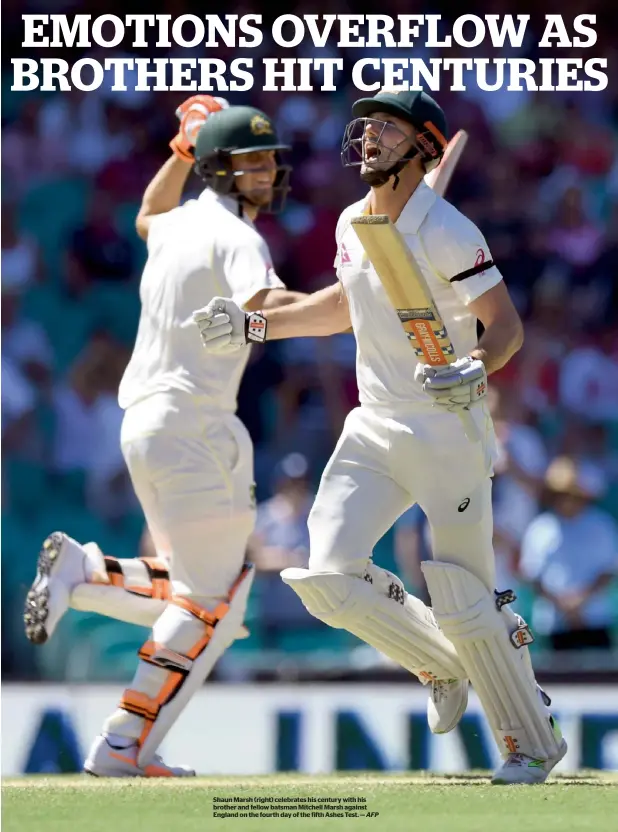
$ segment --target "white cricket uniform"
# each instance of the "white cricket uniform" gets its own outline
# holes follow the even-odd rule
[[[495,456],[495,439],[491,419],[484,404],[471,411],[484,440],[477,444],[467,440],[459,416],[432,406],[432,401],[414,378],[417,358],[382,285],[350,223],[352,217],[362,214],[367,203],[363,200],[343,210],[336,229],[337,252],[335,266],[349,303],[350,315],[357,342],[357,376],[361,406],[349,413],[339,442],[325,470],[309,521],[311,540],[310,570],[362,575],[376,543],[403,512],[416,503],[425,511],[431,528],[434,557],[467,567],[493,591],[495,587],[491,513],[491,478]],[[468,311],[468,304],[501,281],[501,273],[492,264],[485,238],[473,223],[421,181],[396,223],[426,278],[458,356],[466,356],[477,344],[476,318]],[[479,271],[482,262],[488,262],[488,268]]]
[[[169,559],[173,592],[206,602],[223,599],[242,568],[247,540],[255,522],[252,444],[247,430],[235,415],[240,381],[249,356],[249,346],[216,356],[209,355],[202,347],[199,332],[192,319],[193,311],[208,304],[214,296],[232,297],[241,307],[263,289],[286,288],[274,272],[267,245],[247,216],[240,217],[236,199],[218,196],[208,188],[197,198],[152,220],[148,237],[148,258],[140,285],[141,315],[133,354],[120,385],[119,404],[125,410],[121,438],[123,453],[159,556]]]

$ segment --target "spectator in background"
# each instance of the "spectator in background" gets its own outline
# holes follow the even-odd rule
[[[400,516],[393,527],[394,541],[394,556],[398,569],[397,574],[401,575],[407,589],[427,605],[431,607],[431,601],[423,574],[420,566],[422,562],[432,558],[431,549],[430,529],[426,516],[420,507],[416,503]]]
[[[2,451],[3,455],[11,454],[14,458],[22,458],[32,448],[32,438],[35,432],[36,424],[36,407],[37,403],[35,390],[13,362],[3,356],[1,367],[2,404],[1,409],[2,437]]]
[[[34,385],[42,389],[46,387],[50,381],[53,364],[53,351],[45,330],[41,324],[22,314],[22,285],[12,285],[11,276],[3,273],[2,282],[2,318],[1,322],[2,342],[2,361],[9,360]]]
[[[120,432],[123,413],[117,402],[117,390],[126,359],[116,344],[103,337],[91,341],[74,364],[66,381],[55,390],[53,398],[55,421],[55,431],[52,454],[52,470],[59,475],[84,474],[85,497],[100,515],[111,519],[118,516],[129,503],[133,504],[132,493],[120,447]]]
[[[525,337],[522,349],[516,358],[511,372],[516,369],[516,375],[509,378],[510,383],[518,389],[519,393],[537,413],[554,410],[558,404],[558,395],[560,365],[569,348],[571,339],[571,330],[565,327],[564,312],[568,297],[565,284],[554,271],[548,268],[532,290],[530,315],[525,324]],[[505,374],[500,370],[496,377],[503,379]]]
[[[608,423],[585,420],[572,415],[567,415],[564,420],[563,430],[559,442],[558,451],[560,455],[567,455],[571,457],[578,463],[591,464],[601,470],[607,482],[618,482],[618,447],[613,446]]]
[[[107,191],[97,190],[92,195],[85,224],[73,232],[69,248],[70,256],[73,262],[73,266],[93,280],[113,282],[128,281],[134,274],[133,250],[128,240],[119,233],[114,221],[114,203]]]
[[[576,346],[562,361],[559,378],[559,388],[560,402],[566,411],[587,421],[607,421],[615,419],[618,415],[618,338],[614,328],[606,328],[595,340]]]
[[[258,573],[259,624],[269,646],[275,646],[278,632],[287,628],[316,629],[316,620],[308,614],[298,597],[281,581],[280,571],[288,567],[306,567],[309,555],[309,535],[307,525],[308,518],[315,495],[310,487],[308,460],[304,455],[295,452],[288,455],[276,466],[274,476],[274,493],[272,497],[258,506],[255,531],[249,542],[249,560],[255,563]]]
[[[6,202],[2,204],[1,221],[1,258],[2,286],[17,290],[24,291],[40,279],[43,272],[43,265],[40,249],[35,239],[30,235],[18,230],[16,208],[13,204]]]
[[[574,185],[566,189],[557,207],[554,221],[548,235],[548,250],[556,255],[569,275],[571,283],[582,281],[587,269],[597,261],[601,253],[604,242],[604,232],[600,224],[590,217],[585,205],[584,193],[581,187]]]
[[[66,151],[62,143],[49,136],[45,135],[41,127],[41,113],[44,98],[29,97],[22,106],[19,119],[3,127],[2,144],[2,159],[3,191],[9,191],[15,196],[22,196],[33,186],[44,180],[53,178],[66,169],[65,164]]]
[[[499,389],[491,388],[488,398],[495,428],[498,452],[493,487],[494,525],[494,548],[496,556],[496,580],[498,590],[516,589],[517,579],[517,567],[522,538],[526,530],[539,511],[539,503],[548,462],[548,455],[541,435],[534,425],[533,415],[516,389],[507,384]]]
[[[548,509],[531,523],[524,535],[520,565],[521,577],[531,584],[538,596],[534,604],[532,625],[538,632],[548,634],[554,651],[591,649],[612,647],[611,631],[616,621],[616,611],[608,588],[618,574],[618,528],[612,517],[592,504],[603,493],[604,481],[598,470],[592,466],[576,463],[572,458],[564,456],[554,459],[547,472],[546,481]]]

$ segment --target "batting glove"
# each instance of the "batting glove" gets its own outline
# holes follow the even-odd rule
[[[218,354],[234,351],[252,341],[262,343],[266,340],[266,333],[267,325],[266,318],[259,312],[247,314],[231,299],[215,297],[207,306],[193,313],[193,319],[199,330],[203,345],[209,353]]]
[[[487,374],[483,361],[466,356],[449,365],[436,368],[429,365],[417,365],[415,373],[415,380],[421,384],[424,390],[433,400],[434,405],[441,407],[452,412],[468,410],[475,405],[486,396],[487,388]]]
[[[176,115],[180,121],[179,133],[170,141],[170,146],[176,156],[187,163],[193,163],[195,142],[200,129],[211,113],[229,107],[229,103],[226,99],[204,95],[194,95],[184,101],[176,111]]]

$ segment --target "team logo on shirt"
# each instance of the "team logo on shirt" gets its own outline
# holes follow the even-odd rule
[[[255,135],[273,135],[274,131],[270,122],[264,117],[260,115],[256,115],[251,119],[250,126],[251,132]]]
[[[341,263],[344,264],[350,263],[352,262],[349,254],[344,244],[342,242],[340,249]]]

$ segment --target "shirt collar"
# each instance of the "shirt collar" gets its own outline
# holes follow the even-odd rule
[[[234,216],[238,217],[253,226],[253,224],[248,216],[243,212],[239,216],[239,204],[236,198],[217,193],[207,186],[198,197],[198,202],[202,205],[206,207],[216,203],[232,213]]]
[[[425,218],[436,200],[436,193],[422,179],[421,181],[404,207],[396,223],[398,230],[403,233],[416,234]]]
[[[401,233],[416,234],[425,218],[436,200],[437,196],[433,189],[428,186],[422,179],[414,192],[404,207],[395,225]],[[369,195],[364,206],[364,213],[369,210]]]

